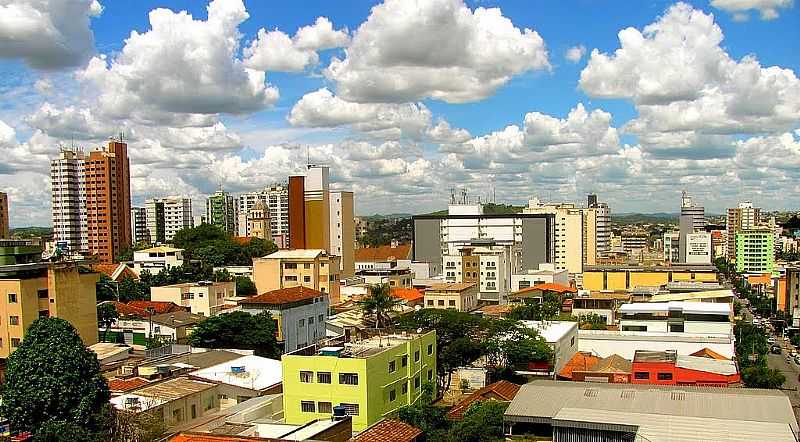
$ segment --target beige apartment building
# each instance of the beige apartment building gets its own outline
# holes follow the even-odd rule
[[[464,312],[468,312],[477,308],[478,302],[478,287],[476,283],[451,283],[435,284],[425,290],[424,301],[425,308],[446,309],[453,309]]]
[[[584,226],[584,214],[580,208],[576,208],[574,204],[558,203],[541,203],[537,198],[530,200],[528,206],[523,209],[523,213],[532,214],[551,214],[555,216],[555,231],[554,240],[555,244],[554,263],[557,270],[566,270],[573,275],[583,272],[584,254],[583,238],[585,233]]]
[[[190,312],[208,317],[217,315],[222,310],[227,298],[232,298],[236,296],[236,286],[234,281],[223,282],[205,281],[200,281],[195,283],[183,283],[151,288],[151,301],[157,301],[172,302],[178,305],[190,308]]]
[[[586,208],[581,210],[583,217],[583,261],[584,265],[596,265],[597,261],[597,232],[598,210],[594,208]]]
[[[18,266],[0,266],[0,358],[5,359],[19,346],[28,327],[39,317],[58,317],[66,320],[74,326],[86,346],[92,345],[98,342],[98,332],[96,312],[96,296],[95,285],[99,278],[99,273],[87,273],[79,272],[76,263],[37,263]]]
[[[279,250],[267,256],[253,260],[253,278],[259,294],[279,289],[300,286],[311,288],[328,294],[332,304],[339,302],[340,286],[340,257],[328,254],[324,249],[295,249],[291,250]]]

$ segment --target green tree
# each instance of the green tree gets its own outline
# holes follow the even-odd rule
[[[125,276],[118,284],[119,298],[121,302],[127,302],[135,300],[149,300],[149,287],[143,284],[140,280],[138,281],[129,276]]]
[[[384,283],[371,285],[367,297],[361,300],[357,303],[363,314],[366,317],[372,318],[376,328],[383,328],[392,323],[390,313],[394,309],[401,304],[401,300],[392,296],[389,284]]]
[[[97,305],[97,315],[98,327],[104,329],[102,338],[102,342],[106,342],[107,334],[109,329],[114,322],[119,318],[119,314],[116,309],[115,305],[111,302],[105,302]]]
[[[581,329],[602,330],[607,330],[606,321],[599,315],[595,313],[591,313],[586,315],[581,315],[578,319],[579,324]]]
[[[237,296],[252,296],[257,294],[257,289],[253,281],[249,277],[243,276],[237,276],[235,279]]]
[[[506,403],[493,400],[486,400],[473,403],[466,412],[462,420],[454,423],[448,432],[449,439],[453,442],[493,442],[505,440],[504,436],[503,421],[503,415],[508,405]]]
[[[275,321],[269,313],[265,312],[254,315],[240,311],[233,312],[211,317],[197,325],[188,339],[190,345],[197,347],[212,348],[229,348],[255,350],[255,355],[271,358],[279,358],[282,351],[275,338],[277,327]]]
[[[8,357],[5,382],[2,386],[2,403],[0,407],[0,414],[9,419],[13,428],[37,433],[47,421],[64,421],[77,425],[90,432],[101,431],[103,410],[108,406],[110,395],[105,378],[101,375],[97,356],[84,346],[74,327],[68,322],[59,318],[40,318],[32,323],[18,349]]]
[[[215,240],[223,240],[229,237],[227,233],[218,227],[210,224],[204,223],[198,226],[184,228],[175,233],[172,242],[175,247],[184,249],[187,256],[191,256],[191,253],[196,245]]]
[[[445,440],[446,432],[449,424],[445,416],[447,410],[442,407],[438,407],[433,405],[434,394],[436,387],[432,382],[425,382],[422,386],[420,397],[414,404],[401,407],[398,411],[398,419],[423,431],[426,442],[432,442],[436,440]]]
[[[42,424],[36,434],[33,440],[35,442],[69,442],[86,441],[88,442],[95,441],[99,442],[102,437],[89,431],[74,423],[61,420],[51,420]]]
[[[97,302],[117,300],[117,290],[116,283],[110,278],[106,275],[102,274],[96,284],[96,296]]]
[[[778,369],[770,369],[764,364],[752,366],[742,369],[742,379],[745,385],[750,388],[777,389],[781,387],[785,381],[785,377]]]

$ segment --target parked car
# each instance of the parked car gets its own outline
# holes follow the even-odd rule
[[[776,354],[781,354],[782,352],[781,347],[778,345],[772,345],[771,349],[771,353]]]

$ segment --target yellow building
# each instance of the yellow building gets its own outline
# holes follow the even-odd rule
[[[0,358],[6,359],[20,344],[28,327],[39,317],[58,317],[66,320],[74,326],[86,346],[98,343],[98,332],[96,312],[96,292],[95,285],[99,277],[99,273],[79,271],[76,263],[36,263],[16,266],[0,266]]]
[[[444,309],[453,309],[464,312],[468,312],[477,308],[478,298],[478,288],[477,283],[449,283],[435,284],[425,290],[424,303],[425,308]]]
[[[415,403],[421,394],[423,382],[436,381],[436,338],[435,331],[424,334],[377,336],[343,347],[323,347],[313,355],[290,354],[282,356],[283,394],[285,423],[301,425],[316,419],[330,419],[334,406],[342,406],[352,418],[353,431],[361,431],[404,406]]]
[[[166,286],[154,287],[150,289],[152,301],[171,302],[184,307],[189,307],[191,313],[207,317],[216,316],[220,311],[224,310],[225,300],[236,297],[236,283],[232,281],[201,281],[197,282],[181,283]]]
[[[583,274],[583,289],[597,291],[603,290],[618,291],[629,290],[638,287],[658,287],[674,281],[717,282],[717,272],[715,267],[706,265],[686,266],[658,267],[614,266],[600,266],[586,267]]]
[[[584,265],[595,265],[597,261],[597,209],[593,208],[581,209],[583,216],[583,261]]]
[[[325,166],[312,166],[308,166],[308,171],[305,181],[304,199],[305,211],[305,248],[310,249],[322,249],[329,250],[330,244],[330,204],[329,181],[329,168]]]
[[[297,249],[293,250],[279,250],[267,256],[253,260],[253,278],[259,295],[274,290],[299,286],[311,288],[328,294],[332,304],[339,302],[340,286],[339,257],[330,255],[324,249]]]

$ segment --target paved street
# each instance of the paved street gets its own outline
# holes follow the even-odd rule
[[[784,391],[789,397],[795,412],[796,419],[800,422],[800,382],[797,381],[800,374],[800,366],[793,362],[786,362],[786,356],[789,350],[784,349],[783,354],[779,355],[775,354],[768,354],[768,367],[777,369],[783,373],[786,378],[784,385]]]

